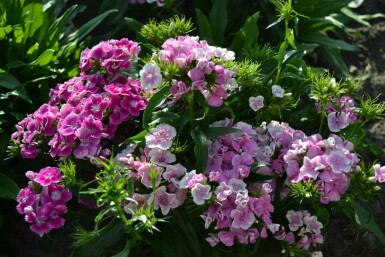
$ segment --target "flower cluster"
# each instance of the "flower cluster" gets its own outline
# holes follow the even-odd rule
[[[66,203],[71,199],[72,195],[70,191],[63,186],[58,184],[62,180],[59,168],[47,167],[42,169],[37,173],[29,171],[25,174],[30,181],[28,187],[21,189],[17,197],[18,204],[17,207],[17,211],[21,214],[25,214],[25,218],[26,222],[31,223],[30,229],[41,236],[49,232],[53,229],[59,228],[64,225],[65,219],[61,216],[67,212]]]
[[[130,70],[132,61],[135,61],[140,50],[138,43],[129,40],[125,38],[120,40],[112,40],[104,41],[95,46],[91,49],[86,49],[81,53],[80,62],[80,67],[82,74],[92,71],[100,71],[100,70],[108,72],[110,75],[114,75],[120,71]]]
[[[129,145],[126,149],[115,157],[115,160],[123,165],[128,171],[128,176],[138,185],[132,193],[132,197],[136,202],[129,202],[124,208],[127,213],[133,213],[138,209],[149,206],[153,204],[155,210],[160,209],[163,215],[167,215],[169,211],[183,204],[187,192],[179,186],[180,179],[186,172],[186,168],[180,164],[175,163],[176,157],[169,150],[173,143],[173,139],[176,135],[175,128],[167,124],[160,124],[149,131],[145,138],[146,140],[146,145],[139,157],[134,153],[136,146]],[[151,189],[149,194],[147,189]]]
[[[11,136],[20,144],[21,153],[24,158],[35,158],[48,141],[49,152],[52,157],[66,157],[73,153],[76,158],[82,159],[100,155],[103,144],[102,139],[113,139],[117,128],[122,123],[139,115],[146,105],[146,100],[141,95],[142,89],[139,81],[125,77],[117,73],[131,67],[130,61],[135,57],[139,50],[137,43],[123,39],[119,41],[115,40],[103,42],[92,48],[82,52],[81,66],[82,72],[81,77],[75,77],[62,84],[58,84],[50,93],[50,104],[45,104],[32,114],[20,122],[17,126],[18,131]],[[98,68],[98,72],[91,74],[91,70],[95,72]],[[105,76],[101,75],[104,68]]]
[[[342,96],[339,98],[334,98],[331,105],[327,105],[326,108],[328,126],[331,132],[338,132],[353,123],[357,121],[357,114],[353,111],[355,103],[353,98],[346,96]],[[316,107],[319,112],[321,107],[318,103]]]
[[[318,244],[323,244],[324,239],[321,233],[321,229],[323,229],[323,224],[318,220],[316,216],[311,216],[309,212],[305,210],[298,211],[290,210],[286,213],[286,217],[289,222],[288,226],[289,228],[289,232],[286,232],[283,226],[280,230],[274,237],[279,240],[284,241],[290,245],[295,244],[299,249],[309,250],[310,247],[316,248]],[[322,253],[315,251],[311,256],[322,256]]]
[[[326,204],[332,201],[339,201],[342,194],[344,194],[349,186],[350,180],[348,173],[353,172],[359,161],[357,155],[352,153],[353,145],[350,141],[344,141],[336,135],[330,135],[327,139],[323,139],[320,134],[315,135],[296,140],[291,144],[289,149],[283,157],[286,167],[286,172],[288,177],[287,182],[288,185],[302,181],[312,181],[317,187],[321,195],[320,202]]]
[[[175,64],[181,70],[187,73],[188,81],[178,80],[172,81],[171,92],[178,101],[183,95],[191,90],[199,90],[206,98],[210,106],[217,107],[223,105],[223,100],[228,97],[228,92],[234,89],[238,86],[234,77],[236,73],[232,70],[224,68],[221,64],[226,61],[234,60],[234,52],[228,50],[223,48],[210,46],[205,40],[199,41],[198,37],[180,36],[176,39],[168,39],[162,46],[163,49],[157,55],[160,62],[166,64]]]

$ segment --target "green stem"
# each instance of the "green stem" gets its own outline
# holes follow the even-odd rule
[[[118,201],[114,201],[114,203],[117,209],[118,214],[121,218],[124,224],[124,226],[127,226],[128,222],[128,221],[122,208],[121,207],[119,202]]]
[[[192,131],[196,130],[195,129],[194,111],[194,91],[190,91],[189,95],[188,96],[189,111],[190,121],[190,126]]]

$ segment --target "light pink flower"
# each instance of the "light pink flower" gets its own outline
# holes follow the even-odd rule
[[[255,221],[255,217],[253,213],[247,208],[244,208],[240,209],[235,209],[231,211],[231,218],[233,218],[233,221],[231,225],[234,228],[241,228],[245,230],[249,229],[251,226]]]
[[[334,173],[341,173],[343,172],[347,173],[351,171],[352,167],[352,165],[351,160],[346,157],[344,153],[340,150],[332,150],[326,158],[326,162],[329,164],[331,168]]]
[[[166,192],[166,187],[164,186],[160,186],[162,187],[157,188],[154,201],[154,209],[157,210],[160,208],[163,215],[167,215],[171,209],[178,207],[179,203],[177,199],[175,194],[171,194]]]
[[[170,152],[170,151],[157,148],[152,148],[154,149],[151,149],[148,155],[150,159],[151,163],[157,164],[161,166],[164,166],[171,163],[175,162],[176,158],[175,155]]]
[[[249,104],[250,108],[254,110],[255,112],[261,109],[264,105],[263,100],[264,102],[264,97],[261,95],[260,95],[256,97],[250,97],[249,100]]]
[[[373,167],[375,175],[375,181],[380,182],[378,183],[382,183],[385,182],[385,166],[380,167],[380,165],[379,164],[375,164]]]
[[[319,170],[321,170],[325,168],[320,162],[319,164],[320,156],[317,156],[311,159],[309,159],[306,155],[303,160],[303,165],[300,169],[300,173],[304,176],[306,176],[313,179],[316,179],[318,174],[319,174]]]
[[[139,73],[141,80],[140,79],[142,88],[146,91],[149,91],[153,89],[158,87],[161,83],[162,81],[162,77],[160,69],[156,63],[147,63],[142,69]]]
[[[286,215],[287,220],[288,218],[289,224],[289,229],[292,231],[297,231],[299,227],[303,226],[303,214],[300,212],[296,212],[292,210],[289,210]]]
[[[211,186],[209,185],[203,185],[197,182],[191,190],[191,195],[192,193],[194,203],[198,205],[202,205],[206,202],[204,201],[207,200],[211,198],[211,194],[213,194],[210,192]]]
[[[315,234],[320,234],[321,232],[322,227],[323,229],[323,225],[322,223],[318,221],[316,216],[306,216],[308,217],[304,217],[303,220],[306,226],[306,230],[310,232],[317,233]]]
[[[176,136],[176,132],[175,128],[167,124],[160,124],[154,128],[150,130],[150,133],[145,136],[146,141],[146,145],[150,148],[156,148],[156,147],[161,149],[166,150],[170,148],[172,144],[172,139]]]
[[[338,132],[343,129],[347,127],[349,124],[349,119],[348,115],[344,112],[338,112],[340,113],[334,112],[329,112],[327,120],[330,131],[334,132]]]
[[[285,91],[281,86],[277,85],[273,85],[272,88],[272,94],[277,97],[282,98],[284,94]]]

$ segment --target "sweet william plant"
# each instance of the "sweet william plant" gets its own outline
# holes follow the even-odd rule
[[[218,256],[228,252],[240,256],[322,256],[322,249],[330,213],[345,208],[346,214],[371,231],[384,243],[385,237],[374,223],[364,221],[371,216],[362,206],[367,203],[364,193],[375,196],[384,180],[385,168],[378,164],[367,164],[355,150],[364,135],[357,128],[357,121],[380,117],[384,109],[382,104],[363,99],[358,107],[350,95],[354,90],[353,81],[337,81],[322,71],[305,66],[302,60],[303,52],[295,45],[290,32],[275,56],[270,48],[260,48],[279,69],[272,70],[253,58],[238,60],[234,51],[211,45],[195,36],[186,35],[191,29],[191,22],[177,18],[178,23],[184,23],[185,33],[174,38],[164,38],[160,47],[150,47],[151,54],[141,56],[141,44],[125,38],[108,40],[82,52],[80,59],[80,75],[51,89],[49,102],[17,124],[17,131],[12,135],[13,151],[19,149],[23,158],[34,158],[45,153],[59,162],[58,167],[46,167],[38,172],[28,171],[25,175],[31,182],[19,192],[17,209],[31,225],[31,230],[41,236],[64,225],[66,215],[76,221],[79,227],[74,232],[74,256],[101,256],[114,251],[115,256],[145,256],[149,254],[169,256]],[[95,227],[85,229],[81,219],[74,217],[75,208],[88,214]],[[319,120],[319,126],[306,126],[302,129],[295,121],[299,117],[308,120]],[[181,237],[192,244],[173,247],[172,240]],[[158,25],[153,22],[142,30],[144,36]],[[287,69],[291,69],[296,76],[287,77]],[[159,30],[172,30],[172,27],[159,26]],[[306,103],[306,112],[296,107]],[[325,98],[325,89],[331,97]]]

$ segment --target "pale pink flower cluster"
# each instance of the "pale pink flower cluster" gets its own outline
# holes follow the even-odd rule
[[[286,232],[284,227],[282,226],[278,232],[273,236],[277,239],[285,242],[290,245],[295,244],[298,248],[306,250],[315,249],[319,244],[323,244],[324,239],[321,233],[321,229],[323,229],[323,224],[319,221],[318,221],[316,216],[311,216],[309,212],[305,210],[297,211],[289,210],[286,215],[286,217],[289,222],[288,226],[289,228],[289,232]],[[322,253],[318,251],[315,251],[316,256],[322,256]]]
[[[276,174],[281,171],[283,164],[272,164],[276,148],[285,146],[289,143],[285,138],[283,131],[278,135],[277,129],[273,128],[273,123],[268,126],[254,129],[247,123],[239,122],[233,127],[238,128],[240,132],[218,138],[209,143],[209,160],[206,169],[210,184],[214,184],[212,195],[206,192],[204,200],[214,201],[201,216],[204,220],[206,229],[213,226],[216,233],[210,233],[207,241],[213,246],[220,242],[228,246],[232,246],[236,240],[243,244],[255,243],[258,238],[267,238],[269,233],[274,234],[279,230],[279,224],[274,224],[271,218],[274,208],[272,203],[274,196],[275,184],[274,180],[262,183],[254,182],[247,182],[251,171],[251,165],[255,163],[265,163],[266,165],[255,172],[266,175]],[[225,125],[232,126],[231,120],[224,123]],[[277,136],[272,137],[268,129]]]
[[[381,183],[384,183],[385,181],[385,166],[380,166],[379,164],[375,164],[374,166],[373,164],[374,176],[375,174],[374,179],[374,181]]]
[[[326,204],[332,201],[339,201],[341,197],[346,191],[350,183],[350,179],[348,173],[353,172],[359,161],[357,155],[353,152],[353,144],[348,141],[344,141],[336,135],[330,135],[327,139],[323,139],[321,135],[316,134],[314,135],[293,141],[283,157],[285,163],[287,176],[288,176],[286,183],[289,185],[303,181],[312,181],[317,187],[321,195],[320,202]]]
[[[234,52],[218,47],[214,47],[207,44],[205,40],[199,41],[198,37],[180,36],[176,39],[168,39],[162,46],[163,49],[157,54],[161,62],[176,64],[181,69],[185,71],[189,81],[183,81],[179,80],[174,82],[171,88],[171,92],[178,101],[183,95],[191,90],[199,90],[206,98],[210,106],[217,107],[223,105],[223,100],[228,97],[228,92],[234,89],[238,86],[234,77],[235,73],[234,71],[223,67],[219,62],[234,60]]]
[[[187,190],[180,186],[181,179],[186,173],[186,168],[180,164],[176,163],[175,155],[170,152],[172,141],[176,134],[175,128],[167,124],[159,124],[146,135],[146,145],[139,157],[133,153],[137,146],[128,146],[127,149],[120,153],[115,158],[116,161],[124,165],[128,170],[128,175],[133,181],[136,186],[132,194],[133,201],[126,203],[124,208],[126,212],[133,214],[138,209],[144,207],[146,208],[153,204],[155,210],[160,209],[163,215],[167,215],[171,209],[175,209],[185,201]],[[153,186],[155,184],[155,195]]]
[[[354,100],[350,97],[346,96],[342,96],[339,98],[335,98],[332,100],[333,104],[326,106],[326,111],[328,114],[327,119],[329,128],[331,132],[338,132],[353,123],[357,121],[357,115],[354,111]],[[321,107],[320,104],[317,104],[316,107],[319,112]]]
[[[83,52],[82,66],[83,72],[80,77],[75,77],[62,84],[58,84],[55,88],[50,91],[50,102],[40,107],[37,111],[18,123],[17,130],[12,136],[16,141],[21,149],[21,153],[24,158],[35,158],[45,146],[44,142],[48,142],[50,156],[64,158],[73,153],[77,159],[85,159],[102,154],[103,141],[114,138],[116,129],[124,122],[136,117],[145,109],[147,100],[141,96],[142,89],[140,82],[116,73],[131,67],[130,61],[137,53],[139,49],[136,43],[124,39],[119,41],[115,40],[103,42],[89,50]]]
[[[66,203],[72,198],[71,192],[63,186],[58,184],[62,180],[59,168],[47,167],[42,169],[37,173],[29,171],[25,174],[30,181],[28,187],[21,189],[17,197],[17,211],[21,214],[25,214],[25,218],[26,222],[31,223],[30,229],[41,236],[49,232],[54,229],[59,228],[64,225],[65,219],[62,217],[67,211]]]

